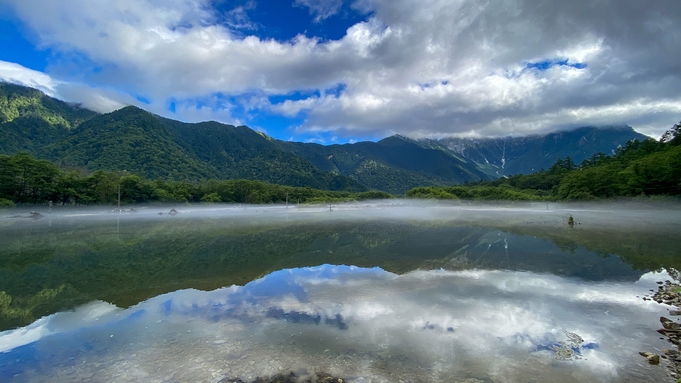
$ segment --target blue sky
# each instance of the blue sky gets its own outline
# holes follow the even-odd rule
[[[592,4],[571,4],[550,0],[537,7],[530,0],[493,0],[484,4],[471,0],[183,0],[0,0],[0,79],[37,87],[51,95],[106,113],[130,103],[164,116],[185,121],[215,120],[232,124],[244,124],[280,139],[330,144],[379,139],[395,133],[415,137],[535,135],[583,125],[629,124],[642,133],[657,137],[681,118],[681,75],[678,71],[681,5],[677,0],[661,0],[645,5],[636,0],[606,0]]]

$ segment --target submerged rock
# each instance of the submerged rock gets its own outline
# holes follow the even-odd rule
[[[681,373],[681,354],[678,347],[681,343],[681,323],[662,316],[660,322],[663,328],[656,331],[665,336],[670,343],[676,346],[674,349],[665,349],[662,356],[667,362],[670,376],[676,380]],[[681,286],[676,282],[667,281],[661,282],[657,282],[658,286],[658,291],[652,290],[651,298],[642,297],[645,300],[653,300],[661,304],[666,304],[675,308],[669,312],[669,316],[677,316],[681,315],[681,294],[680,296]],[[651,365],[658,365],[660,362],[660,356],[656,354],[648,352],[640,352],[639,354],[645,357]]]
[[[675,322],[670,319],[664,317],[660,317],[660,321],[662,325],[665,330],[677,331],[681,329],[681,324]]]
[[[656,354],[649,352],[639,352],[639,354],[643,356],[647,359],[649,364],[655,365],[659,365],[660,361],[660,356]]]
[[[26,218],[36,220],[42,219],[44,216],[40,213],[33,211],[25,215],[16,215],[8,216],[8,218]]]

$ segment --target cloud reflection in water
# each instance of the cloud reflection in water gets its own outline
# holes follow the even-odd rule
[[[475,270],[459,271],[415,271],[399,276],[377,268],[326,265],[317,267],[277,271],[242,287],[234,286],[213,291],[183,290],[155,297],[123,311],[97,301],[72,312],[54,314],[24,328],[0,333],[0,377],[27,377],[26,371],[33,371],[36,377],[55,376],[55,369],[72,370],[79,360],[97,370],[103,381],[116,378],[114,364],[126,361],[148,377],[156,375],[152,366],[163,363],[180,367],[190,357],[202,360],[202,370],[185,367],[184,374],[229,373],[243,377],[272,374],[280,367],[287,369],[316,366],[345,377],[381,377],[417,371],[421,381],[447,381],[453,377],[516,382],[546,379],[553,381],[640,381],[640,375],[629,375],[633,370],[655,382],[665,373],[661,368],[642,366],[638,351],[665,347],[652,333],[662,307],[635,297],[653,286],[657,278],[649,272],[637,283],[596,283],[526,272]],[[552,347],[568,340],[566,332],[578,334],[584,341],[573,348],[582,359],[559,362]],[[76,373],[87,373],[87,368],[79,366]],[[207,352],[215,360],[205,362]],[[184,351],[172,357],[175,348]]]

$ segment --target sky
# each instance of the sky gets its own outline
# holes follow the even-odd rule
[[[213,120],[236,125],[245,125],[279,139],[328,144],[380,139],[396,133],[415,138],[525,136],[581,126],[627,124],[656,139],[681,118],[681,0],[615,0],[581,1],[547,0],[181,0],[0,0],[0,80],[37,87],[47,94],[104,113],[130,104],[163,116],[189,122]]]

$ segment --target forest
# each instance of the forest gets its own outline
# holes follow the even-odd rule
[[[74,205],[113,204],[117,202],[119,186],[121,202],[125,204],[155,202],[163,202],[250,203],[254,204],[271,203],[283,203],[288,199],[292,203],[334,202],[388,198],[393,198],[390,194],[378,191],[355,192],[322,190],[305,187],[293,187],[248,180],[210,180],[194,183],[187,181],[170,181],[162,179],[150,180],[138,175],[122,171],[117,172],[100,170],[90,173],[75,170],[64,171],[49,161],[36,159],[27,153],[23,152],[10,156],[0,154],[0,207],[11,207],[17,205],[30,205],[45,204],[49,201],[56,205]]]
[[[651,139],[640,141],[634,140],[621,147],[611,156],[598,152],[579,164],[575,164],[570,157],[558,160],[549,169],[526,175],[516,175],[491,181],[444,187],[418,187],[406,192],[407,197],[416,198],[492,200],[530,200],[563,201],[590,200],[619,197],[658,196],[681,196],[681,122],[664,134],[658,141]]]

